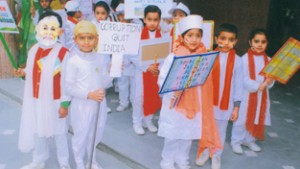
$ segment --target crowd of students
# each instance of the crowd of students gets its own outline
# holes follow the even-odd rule
[[[191,15],[188,7],[182,3],[176,4],[169,12],[172,16],[172,30],[169,26],[163,27],[159,25],[162,21],[160,8],[154,5],[149,5],[144,9],[144,19],[124,19],[124,4],[120,3],[113,8],[105,1],[94,2],[93,9],[94,17],[84,19],[80,10],[80,1],[71,0],[63,3],[67,15],[66,22],[57,13],[50,10],[51,0],[40,0],[41,10],[31,9],[32,17],[36,26],[36,35],[37,43],[31,47],[28,56],[26,67],[15,70],[16,76],[25,76],[26,80],[19,138],[19,150],[26,152],[33,150],[33,161],[21,169],[41,169],[45,167],[45,162],[49,157],[47,139],[51,137],[55,138],[57,150],[57,156],[61,169],[70,169],[67,138],[68,124],[72,127],[74,134],[72,138],[72,147],[77,169],[83,169],[91,165],[93,169],[101,169],[100,164],[96,161],[94,148],[101,141],[108,112],[105,90],[111,86],[112,80],[109,76],[110,62],[110,55],[99,54],[96,50],[99,38],[97,27],[101,21],[117,21],[125,23],[132,23],[144,25],[141,34],[141,40],[160,38],[164,36],[172,36],[172,51],[162,63],[154,63],[144,67],[142,61],[136,56],[124,55],[122,75],[117,82],[120,103],[115,111],[123,111],[128,108],[131,102],[133,130],[137,135],[144,135],[146,131],[153,132],[164,139],[160,165],[162,169],[190,169],[189,154],[193,140],[199,140],[198,153],[195,162],[198,166],[203,166],[207,160],[211,158],[211,169],[220,169],[228,122],[234,121],[231,136],[231,143],[232,151],[238,154],[243,154],[242,144],[254,151],[261,151],[260,147],[255,143],[256,139],[264,140],[264,125],[270,125],[270,108],[269,89],[275,84],[273,79],[259,75],[260,70],[268,63],[269,59],[265,53],[268,42],[266,32],[262,29],[254,29],[249,36],[249,50],[241,57],[236,54],[235,47],[238,40],[238,30],[235,25],[227,23],[222,24],[216,29],[215,42],[218,46],[215,50],[220,52],[209,76],[203,85],[165,94],[159,96],[158,91],[166,77],[174,56],[184,56],[204,53],[208,51],[201,41],[203,34],[203,18],[199,15]],[[153,115],[159,111],[158,127],[153,122]],[[97,124],[97,133],[93,137],[93,124]],[[180,97],[180,101],[173,107],[174,100]]]

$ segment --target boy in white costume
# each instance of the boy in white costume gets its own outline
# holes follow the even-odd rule
[[[231,141],[232,151],[238,154],[242,154],[243,152],[241,145],[245,145],[251,150],[256,152],[261,151],[261,148],[255,143],[256,139],[264,140],[264,125],[271,125],[270,114],[270,108],[269,89],[274,85],[273,79],[269,78],[259,75],[260,72],[270,60],[267,56],[265,52],[267,47],[268,42],[265,30],[261,29],[254,29],[250,34],[249,43],[251,47],[248,51],[242,58],[243,64],[244,82],[243,102],[242,100],[240,111],[240,115],[238,119],[234,124],[232,130]]]
[[[119,105],[116,109],[116,111],[123,111],[128,108],[129,104],[129,98],[132,104],[133,105],[134,104],[135,88],[136,83],[135,72],[136,66],[139,66],[138,56],[133,56],[127,55],[123,57],[123,65],[122,76],[117,80],[119,91]],[[123,23],[137,23],[141,20],[136,19],[135,20],[125,19],[124,18],[125,14],[124,13],[124,4],[120,3],[116,9],[117,17],[118,15],[118,20]],[[133,106],[133,107],[134,111],[136,106]]]
[[[79,2],[75,0],[71,0],[66,3],[65,8],[66,11],[68,16],[67,17],[67,22],[65,25],[64,34],[65,38],[65,42],[64,42],[66,47],[70,50],[72,50],[72,49],[75,45],[73,38],[74,37],[73,34],[74,29],[79,20],[82,16],[82,14],[80,10],[80,4]]]
[[[41,169],[45,167],[45,162],[49,157],[48,139],[54,137],[57,149],[57,155],[60,166],[61,169],[65,169],[69,168],[69,156],[67,138],[67,128],[68,126],[66,121],[67,109],[62,108],[59,112],[61,100],[69,100],[60,96],[64,96],[62,92],[64,86],[60,84],[61,80],[61,68],[68,56],[68,50],[58,43],[56,42],[61,31],[62,20],[58,14],[52,11],[48,11],[40,15],[40,20],[36,28],[37,33],[36,37],[39,42],[30,49],[25,70],[20,69],[15,73],[20,76],[26,76],[21,120],[18,147],[23,152],[28,152],[33,149],[33,160],[31,164],[22,167],[22,169]]]
[[[219,47],[215,50],[220,50],[220,53],[215,63],[212,71],[213,79],[214,111],[219,133],[221,138],[222,144],[224,146],[226,135],[226,131],[229,120],[233,121],[237,121],[240,104],[242,100],[243,84],[243,76],[242,61],[240,57],[236,53],[234,49],[237,42],[237,37],[238,31],[235,25],[229,24],[223,24],[219,26],[215,39]],[[221,160],[222,150],[220,150],[212,156],[212,169],[221,169]],[[204,165],[209,158],[209,153],[207,149],[196,161],[196,164],[200,166]]]
[[[70,112],[71,116],[70,121],[75,135],[72,138],[72,147],[76,163],[77,169],[85,169],[84,157],[87,151],[88,153],[88,161],[92,160],[90,156],[92,151],[91,147],[94,147],[92,162],[92,169],[101,169],[100,165],[96,162],[96,146],[100,141],[102,137],[107,114],[106,109],[105,88],[110,82],[108,68],[103,55],[100,55],[94,51],[98,42],[98,34],[96,28],[92,22],[83,20],[79,22],[74,29],[74,40],[76,43],[78,48],[74,48],[66,65],[65,74],[65,79],[66,93],[72,97],[71,101]],[[95,139],[95,145],[92,145],[95,122],[98,123]],[[99,118],[95,119],[97,113],[99,113]]]
[[[192,140],[200,139],[206,144],[200,144],[204,147],[211,146],[209,147],[219,149],[222,147],[214,117],[213,106],[213,98],[211,94],[212,88],[212,77],[210,75],[202,86],[198,86],[186,89],[182,91],[171,92],[163,95],[163,102],[160,114],[158,136],[164,137],[164,146],[162,152],[162,160],[160,163],[161,169],[175,169],[175,163],[179,169],[189,169],[189,154],[192,143]],[[201,41],[202,33],[202,24],[203,20],[201,16],[197,15],[191,15],[179,21],[179,27],[182,38],[180,40],[174,51],[174,54],[172,53],[167,57],[160,71],[158,83],[160,87],[161,87],[167,75],[172,63],[174,56],[185,56],[195,54],[205,53],[206,49],[204,45]],[[172,100],[179,97],[180,97],[180,101],[175,105],[177,106],[171,108]],[[206,139],[209,138],[215,137],[209,141]]]

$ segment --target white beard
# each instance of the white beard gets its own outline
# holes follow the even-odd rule
[[[51,38],[53,37],[46,37],[48,36],[44,37],[41,37],[37,35],[36,34],[36,38],[39,43],[45,46],[50,46],[54,45],[57,41],[57,38],[53,39]]]

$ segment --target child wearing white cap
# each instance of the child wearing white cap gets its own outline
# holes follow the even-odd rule
[[[179,169],[189,169],[189,154],[192,143],[192,140],[203,139],[203,147],[207,147],[209,143],[214,143],[210,147],[220,148],[221,146],[220,139],[218,139],[218,134],[214,118],[213,109],[213,99],[210,92],[212,91],[212,78],[210,75],[202,86],[198,86],[180,91],[172,92],[163,95],[162,108],[160,114],[158,136],[165,137],[162,153],[162,160],[160,163],[161,169],[175,169],[175,163]],[[191,15],[179,21],[179,31],[181,35],[178,41],[178,46],[174,49],[174,53],[171,53],[166,59],[160,71],[158,82],[159,86],[161,87],[167,75],[172,63],[174,56],[184,56],[206,52],[206,49],[204,45],[201,41],[203,20],[201,16],[197,15]],[[180,100],[174,108],[170,108],[171,100],[180,96]],[[206,141],[208,134],[210,139],[212,136],[216,136],[212,142]],[[212,127],[204,127],[204,125],[208,126]]]
[[[172,20],[174,25],[170,32],[170,36],[172,37],[172,41],[173,47],[174,49],[174,43],[180,34],[179,28],[178,25],[179,21],[183,18],[189,15],[190,15],[190,11],[188,7],[182,3],[180,1],[180,3],[171,9],[169,10],[169,14],[172,15]]]
[[[67,13],[67,22],[65,26],[65,32],[64,30],[65,38],[65,45],[70,51],[75,45],[73,38],[74,37],[73,34],[74,29],[79,20],[82,16],[82,14],[80,10],[80,5],[78,1],[74,0],[71,0],[67,2],[65,6],[65,9]]]

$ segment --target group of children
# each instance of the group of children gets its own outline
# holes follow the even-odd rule
[[[208,159],[212,158],[212,169],[220,169],[222,151],[225,142],[227,126],[229,121],[234,121],[231,138],[232,151],[238,154],[243,154],[242,144],[254,151],[261,151],[260,147],[255,143],[256,139],[264,140],[264,125],[270,125],[270,114],[269,89],[274,83],[273,79],[259,75],[260,70],[268,63],[269,59],[265,53],[268,42],[264,29],[256,29],[251,32],[249,40],[250,49],[244,56],[239,57],[234,50],[238,37],[238,31],[235,25],[229,24],[221,24],[216,31],[215,41],[218,46],[215,50],[220,52],[209,76],[203,85],[165,94],[160,98],[158,91],[167,75],[174,56],[184,56],[204,53],[208,51],[201,41],[203,34],[203,18],[198,15],[190,15],[189,8],[180,2],[169,11],[173,18],[174,26],[169,35],[173,38],[172,52],[165,59],[163,63],[154,63],[143,67],[141,60],[136,56],[125,56],[123,63],[123,73],[119,81],[119,92],[120,104],[115,110],[123,112],[129,105],[129,94],[132,107],[133,130],[136,134],[141,135],[145,134],[145,127],[151,132],[158,132],[158,136],[164,137],[164,144],[160,165],[162,169],[189,169],[189,154],[193,140],[199,140],[198,152],[196,162],[198,166],[203,166]],[[61,169],[70,169],[67,136],[68,124],[67,116],[74,133],[72,137],[72,147],[77,169],[83,169],[91,165],[93,169],[98,169],[102,167],[96,161],[94,148],[101,140],[107,115],[107,108],[105,96],[105,89],[109,87],[112,80],[109,76],[110,62],[110,55],[97,54],[98,32],[97,28],[100,22],[108,20],[110,12],[110,7],[106,2],[100,1],[94,4],[94,18],[90,21],[85,20],[79,21],[81,17],[80,3],[72,0],[67,2],[65,7],[68,16],[66,26],[64,31],[66,43],[60,39],[62,33],[62,19],[57,13],[47,10],[40,13],[36,28],[38,42],[29,51],[26,68],[15,70],[16,75],[26,77],[19,141],[19,147],[21,151],[27,152],[33,149],[33,161],[21,169],[40,169],[45,167],[45,161],[49,158],[47,140],[50,136],[55,138],[58,159]],[[148,5],[144,11],[144,27],[141,34],[141,40],[159,38],[163,36],[160,31],[161,11],[156,5]],[[119,22],[141,24],[140,20],[124,20],[124,4],[120,3],[116,10]],[[158,128],[152,122],[153,115],[160,109],[159,123]],[[173,100],[180,98],[176,106],[172,106]]]

